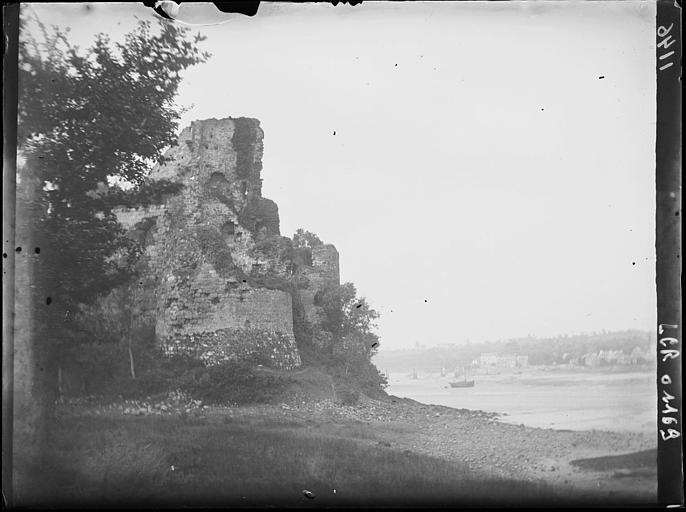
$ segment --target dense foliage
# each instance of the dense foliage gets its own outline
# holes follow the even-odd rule
[[[205,403],[219,405],[270,402],[278,399],[290,382],[287,376],[262,373],[256,367],[257,362],[252,360],[226,361],[209,367],[196,358],[182,355],[166,356],[151,343],[134,345],[137,379],[131,379],[126,343],[114,343],[93,343],[82,345],[77,351],[72,347],[67,348],[73,354],[63,371],[62,391],[65,396],[84,395],[93,395],[111,398],[140,399],[151,396],[162,396],[173,390],[179,390]]]
[[[315,234],[309,231],[299,228],[293,236],[293,241],[294,247],[299,248],[307,248],[311,249],[315,247],[323,244],[320,238]]]
[[[141,254],[140,243],[126,235],[112,210],[118,206],[136,207],[162,201],[167,195],[177,193],[180,186],[165,182],[152,182],[145,179],[154,162],[163,160],[163,151],[173,144],[182,110],[174,102],[184,69],[207,60],[209,56],[198,48],[203,36],[190,36],[187,29],[163,22],[156,28],[149,22],[140,21],[121,43],[113,42],[104,34],[97,35],[92,46],[84,50],[69,43],[68,30],[48,29],[38,20],[22,19],[19,51],[18,152],[20,157],[17,206],[21,227],[30,230],[40,258],[32,274],[48,297],[37,297],[35,307],[47,315],[39,321],[42,331],[37,337],[37,351],[44,353],[50,381],[58,375],[56,367],[76,356],[67,348],[79,342],[104,344],[108,341],[124,342],[130,353],[131,329],[124,338],[111,335],[131,327],[115,315],[110,318],[113,328],[92,336],[84,334],[84,312],[114,289],[128,290]],[[91,368],[95,372],[100,366],[92,353]],[[130,370],[132,357],[124,357],[121,362]],[[88,356],[88,348],[82,345],[81,358]],[[102,353],[107,351],[96,346],[92,352]],[[120,300],[131,303],[131,296]]]
[[[209,58],[196,47],[203,37],[188,38],[187,30],[163,22],[157,31],[147,22],[141,21],[122,43],[112,43],[105,34],[99,34],[92,46],[84,51],[70,44],[66,33],[55,29],[51,34],[36,20],[43,32],[41,43],[29,37],[22,38],[20,49],[18,124],[18,147],[26,162],[24,173],[34,187],[32,199],[45,207],[39,223],[44,247],[50,250],[53,295],[56,299],[55,308],[67,310],[89,302],[126,280],[137,250],[124,235],[112,211],[113,206],[123,203],[132,206],[178,190],[171,184],[155,185],[144,182],[152,163],[161,159],[163,150],[173,143],[181,111],[173,102],[184,70]],[[113,180],[141,187],[127,194],[112,185]]]
[[[264,229],[266,235],[278,235],[280,231],[279,220],[278,207],[274,201],[266,198],[252,198],[238,214],[238,220],[241,225],[246,226],[252,231],[258,234],[261,229]]]
[[[246,178],[261,171],[262,168],[261,159],[255,159],[255,147],[256,133],[259,128],[256,124],[255,120],[242,117],[234,119],[235,129],[232,139],[232,144],[236,153],[237,158],[236,165],[236,172],[239,177]]]
[[[356,290],[352,283],[346,283],[339,286],[328,286],[316,294],[314,300],[316,305],[321,306],[327,315],[322,327],[328,331],[345,346],[345,352],[358,353],[363,357],[370,357],[378,347],[378,336],[373,332],[374,322],[380,315],[370,307],[365,298],[358,298]]]
[[[180,378],[174,379],[174,383],[182,390],[194,397],[210,404],[242,404],[274,402],[280,398],[280,394],[290,381],[287,376],[264,374],[256,370],[254,362],[248,361],[230,361],[212,366],[197,366],[185,369],[181,374]]]
[[[314,304],[322,309],[324,314],[319,325],[312,325],[306,318],[304,306],[296,293],[293,298],[294,318],[294,333],[304,362],[321,368],[332,377],[337,384],[343,403],[355,403],[359,390],[371,396],[383,395],[383,390],[387,384],[386,378],[382,375],[371,361],[379,347],[379,338],[375,331],[379,313],[372,308],[364,297],[358,297],[356,287],[350,282],[340,285],[328,285],[315,294]],[[293,259],[300,265],[312,265],[312,249],[322,245],[322,241],[315,233],[299,228],[293,236]]]
[[[377,353],[379,346],[379,339],[375,331],[375,321],[379,316],[378,312],[371,308],[365,298],[358,297],[356,289],[351,282],[338,286],[330,285],[314,295],[315,304],[323,309],[326,317],[320,328],[310,329],[313,342],[318,348],[313,355],[314,359],[325,366],[327,370],[338,382],[353,386],[371,395],[378,395],[387,384],[384,377],[371,362],[371,358]]]

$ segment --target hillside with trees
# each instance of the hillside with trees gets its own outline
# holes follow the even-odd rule
[[[473,343],[455,344],[444,344],[431,347],[417,347],[405,350],[390,350],[379,353],[373,360],[382,371],[410,371],[414,369],[426,371],[436,371],[443,367],[449,369],[468,366],[483,353],[496,353],[502,356],[527,356],[529,365],[542,365],[565,364],[574,359],[578,360],[589,354],[596,354],[602,351],[619,351],[628,355],[637,348],[643,353],[654,348],[656,339],[651,333],[634,330],[566,335],[549,338],[541,338],[531,337]]]

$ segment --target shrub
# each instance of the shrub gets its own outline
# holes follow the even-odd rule
[[[250,200],[247,204],[241,211],[238,216],[239,223],[254,232],[262,226],[266,227],[267,233],[273,235],[279,235],[280,231],[280,223],[278,211],[278,207],[274,201],[264,198],[258,198]]]
[[[299,228],[293,236],[294,246],[298,248],[309,248],[310,250],[315,247],[323,244],[322,240],[315,234],[309,231]]]
[[[206,366],[191,368],[183,373],[176,381],[178,387],[195,398],[211,404],[224,404],[228,403],[237,404],[260,403],[270,402],[278,398],[290,381],[287,377],[268,374],[261,374],[255,371],[255,363],[251,361],[230,361],[207,367]]]
[[[126,399],[137,399],[166,393],[177,389],[208,404],[224,405],[228,403],[237,404],[268,403],[278,399],[291,382],[290,378],[281,375],[261,373],[255,369],[259,359],[223,362],[212,366],[206,366],[199,360],[185,355],[165,356],[157,348],[147,347],[137,350],[137,379],[132,379],[128,371],[127,350],[123,344],[111,344],[93,343],[73,347],[73,361],[63,370],[64,382],[77,383],[64,390],[71,396],[86,395],[97,395],[107,397],[122,397]]]
[[[132,346],[137,376],[134,380],[130,372],[128,346],[126,342],[96,342],[73,344],[65,350],[60,361],[60,367],[62,371],[62,392],[68,396],[90,395],[135,397],[165,391],[166,381],[162,383],[159,378],[150,380],[150,376],[158,372],[153,370],[156,366],[157,351],[149,344],[137,340]]]
[[[253,250],[267,256],[278,259],[285,263],[290,263],[293,259],[293,249],[291,240],[286,237],[283,237],[277,234],[273,234],[255,242]]]
[[[150,241],[151,234],[154,230],[157,221],[156,217],[148,217],[137,223],[133,228],[129,234],[136,242],[143,246],[147,245]]]
[[[355,389],[347,385],[343,385],[336,388],[336,402],[342,405],[352,406],[358,403],[360,397],[360,393]]]
[[[328,358],[325,364],[326,370],[334,379],[335,383],[343,383],[372,397],[380,397],[385,395],[383,390],[387,385],[387,380],[378,370],[372,362],[363,358],[352,361],[342,356],[334,356]]]
[[[191,372],[199,368],[203,367],[202,362],[190,357],[183,355],[167,356],[157,348],[148,351],[149,358],[144,369],[136,380],[134,395],[145,396],[163,393],[177,389],[179,378],[187,372]]]
[[[295,247],[293,251],[293,260],[297,265],[301,266],[305,266],[312,267],[312,249],[309,247]]]

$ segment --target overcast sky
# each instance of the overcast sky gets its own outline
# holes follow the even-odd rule
[[[214,8],[182,5],[178,16],[190,23],[215,23],[196,28],[208,37],[203,45],[214,57],[186,73],[178,102],[192,107],[181,124],[197,119],[247,116],[260,119],[264,131],[263,194],[279,204],[282,233],[288,236],[302,226],[339,248],[342,280],[351,281],[382,315],[378,327],[384,349],[434,344],[631,328],[652,329],[656,320],[654,226],[655,65],[654,2],[538,2],[366,3],[360,6],[268,4],[254,17],[214,15]],[[141,18],[152,18],[152,11],[137,5],[32,4],[29,8],[46,23],[72,27],[71,40],[86,47],[98,30],[119,39]]]

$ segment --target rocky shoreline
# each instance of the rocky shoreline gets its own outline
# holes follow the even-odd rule
[[[81,414],[178,415],[182,417],[202,417],[212,420],[248,421],[275,425],[294,426],[315,429],[321,424],[336,425],[344,436],[364,428],[365,435],[361,441],[378,444],[393,449],[429,455],[453,462],[481,474],[521,480],[544,482],[573,490],[586,490],[614,495],[640,496],[648,499],[656,495],[656,477],[651,469],[634,474],[620,468],[607,471],[588,471],[572,465],[571,460],[637,452],[654,448],[657,440],[651,436],[625,432],[556,430],[515,425],[498,421],[498,414],[424,404],[409,399],[392,396],[383,401],[362,396],[356,405],[342,405],[328,399],[314,401],[298,398],[280,404],[240,406],[208,406],[184,396],[171,395],[160,401],[126,402],[102,405],[92,402],[62,404],[61,409]]]
[[[498,421],[499,415],[495,413],[424,404],[412,400],[392,396],[386,401],[364,398],[357,406],[339,406],[328,400],[312,403],[282,404],[279,411],[271,411],[270,416],[281,414],[285,417],[305,419],[366,423],[376,432],[384,445],[437,457],[468,466],[471,470],[490,475],[534,481],[543,481],[557,485],[597,490],[604,489],[610,494],[625,492],[652,496],[656,491],[656,478],[643,474],[634,479],[624,474],[625,478],[617,478],[623,471],[585,471],[571,465],[571,460],[635,452],[655,448],[655,438],[635,433],[600,431],[572,431],[514,425]],[[237,412],[238,416],[244,414],[259,414],[258,410]]]

